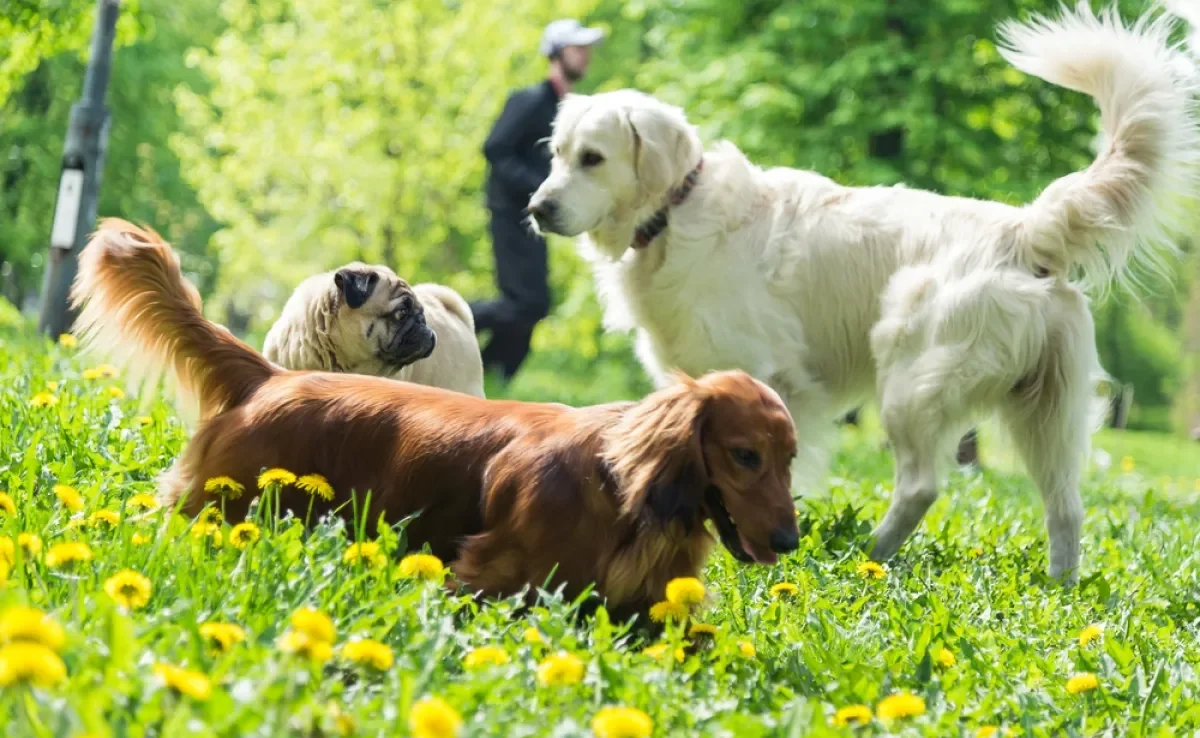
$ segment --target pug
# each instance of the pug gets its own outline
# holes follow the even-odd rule
[[[386,377],[456,391],[480,397],[484,396],[482,363],[470,307],[456,291],[438,284],[410,284],[386,267],[354,262],[332,271],[310,277],[298,286],[265,338],[263,352],[267,359],[286,369],[332,371]]]

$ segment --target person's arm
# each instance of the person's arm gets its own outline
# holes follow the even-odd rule
[[[494,175],[515,194],[532,194],[542,183],[543,176],[525,161],[518,152],[518,146],[524,131],[530,124],[530,118],[536,106],[536,100],[530,95],[518,93],[509,97],[501,115],[494,125],[484,145],[484,154],[491,165]]]

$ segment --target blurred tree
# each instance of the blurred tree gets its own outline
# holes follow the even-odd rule
[[[212,96],[182,89],[176,97],[187,128],[171,141],[207,209],[224,225],[212,241],[223,267],[217,294],[253,310],[259,322],[274,317],[289,289],[310,274],[355,259],[386,263],[413,280],[440,279],[473,297],[491,288],[486,212],[479,194],[486,164],[481,145],[511,88],[536,81],[545,71],[545,61],[536,54],[543,25],[556,17],[585,14],[593,1],[410,0],[399,4],[372,0],[276,0],[256,3],[228,0],[221,5],[229,27],[210,53],[196,52],[188,58],[212,82]],[[563,280],[583,281],[574,266],[555,266],[560,298],[573,299]]]
[[[171,90],[180,82],[203,85],[203,77],[183,64],[186,48],[211,42],[221,27],[214,0],[194,0],[185,4],[163,0],[123,2],[108,100],[112,118],[107,159],[98,212],[102,217],[115,215],[157,226],[184,252],[185,266],[203,288],[212,280],[213,262],[205,257],[206,243],[214,225],[181,175],[178,160],[166,145],[168,135],[179,127]],[[40,268],[47,245],[58,180],[64,134],[71,105],[77,100],[83,79],[83,52],[90,32],[92,2],[85,3],[88,21],[74,42],[79,48],[42,59],[0,106],[0,230],[6,234],[0,245],[0,288],[6,297],[19,306],[40,284]]]

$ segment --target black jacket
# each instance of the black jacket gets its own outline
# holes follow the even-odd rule
[[[550,136],[559,101],[557,93],[552,84],[548,81],[516,91],[507,99],[503,112],[494,125],[484,145],[484,153],[490,165],[486,191],[489,208],[524,210],[532,195],[550,173],[550,153],[546,139]]]

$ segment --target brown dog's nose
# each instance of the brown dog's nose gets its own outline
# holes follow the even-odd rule
[[[770,534],[769,543],[771,550],[776,553],[787,553],[797,550],[799,543],[799,531],[794,529],[777,528]]]

